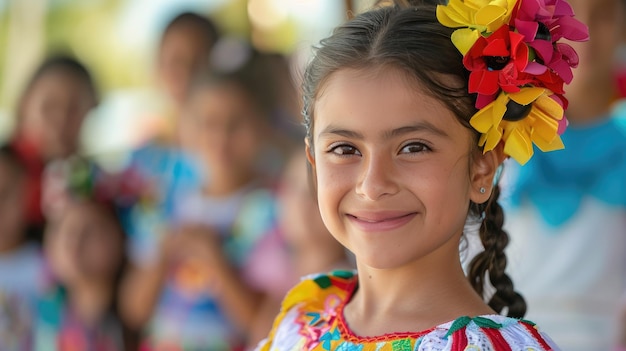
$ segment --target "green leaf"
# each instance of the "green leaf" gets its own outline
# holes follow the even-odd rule
[[[317,285],[323,289],[325,289],[331,286],[332,284],[330,277],[326,275],[324,275],[314,279],[314,282],[318,284]]]
[[[450,327],[446,336],[447,337],[451,335],[457,331],[468,325],[472,320],[473,319],[468,316],[465,316],[457,318]]]

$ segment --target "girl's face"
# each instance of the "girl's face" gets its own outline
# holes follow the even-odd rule
[[[487,200],[493,173],[497,165],[494,157],[475,152],[475,140],[472,135],[443,104],[426,94],[401,71],[391,68],[374,70],[342,69],[332,74],[321,89],[315,107],[313,146],[308,145],[309,157],[315,171],[319,203],[322,218],[332,234],[357,257],[358,262],[379,269],[398,267],[420,262],[455,264],[450,255],[458,255],[459,242],[468,212],[470,200],[481,203]],[[479,192],[480,186],[487,189],[486,195]]]
[[[185,25],[172,28],[165,34],[162,40],[158,56],[158,62],[157,73],[164,87],[177,104],[182,104],[187,94],[187,88],[194,73],[209,62],[209,50],[207,47],[207,42],[200,32],[194,27]]]
[[[210,178],[229,179],[246,178],[253,168],[262,140],[263,118],[254,108],[247,95],[233,83],[219,86],[198,88],[191,95],[186,105],[181,123],[181,144],[199,159],[209,168]]]
[[[123,234],[113,215],[99,205],[88,202],[80,202],[69,205],[60,217],[55,229],[46,234],[46,249],[54,274],[62,283],[69,284],[77,281],[92,280],[108,280],[113,279],[123,260]]]
[[[21,242],[24,234],[23,232],[25,221],[25,182],[24,178],[25,174],[15,169],[16,166],[11,162],[0,155],[0,250],[12,248]]]
[[[95,106],[95,98],[85,82],[66,72],[58,70],[45,73],[35,82],[24,97],[21,108],[22,118],[22,133],[30,140],[37,143],[42,156],[47,160],[66,156],[77,151],[81,127],[84,120],[89,111]]]

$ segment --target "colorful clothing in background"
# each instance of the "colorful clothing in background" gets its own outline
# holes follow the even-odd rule
[[[522,350],[557,350],[556,346],[530,322],[496,315],[473,317],[461,317],[453,321],[439,325],[424,331],[397,333],[373,337],[359,337],[352,332],[344,319],[343,310],[358,286],[356,273],[345,271],[336,271],[328,275],[308,276],[287,295],[268,339],[262,342],[256,350],[263,351],[295,351],[310,350],[365,351],[395,351],[404,350],[413,351],[466,350],[499,351]]]
[[[40,299],[38,305],[38,314],[34,332],[34,350],[41,351],[120,351],[124,350],[122,325],[113,315],[109,315],[101,320],[95,325],[87,325],[78,319],[67,303],[64,290],[59,288],[52,291]]]
[[[152,263],[156,258],[157,248],[162,237],[168,229],[174,212],[174,205],[178,196],[198,188],[203,177],[193,161],[182,152],[174,148],[151,143],[135,151],[131,156],[129,168],[141,178],[148,191],[143,195],[141,201],[129,212],[125,221],[125,227],[129,236],[130,256],[134,263],[141,264]]]
[[[33,244],[27,244],[12,252],[0,254],[0,351],[19,351],[32,350],[32,331],[36,310],[37,299],[45,290],[48,285],[41,253],[38,247]]]
[[[245,344],[245,337],[225,316],[212,292],[211,272],[191,260],[185,260],[170,269],[166,282],[149,329],[149,337],[145,348],[151,350],[183,350],[188,351],[205,350],[209,351],[242,350]],[[179,207],[175,212],[174,221],[175,225],[205,225],[215,229],[222,240],[224,250],[233,266],[237,268],[242,278],[253,289],[262,291],[263,287],[255,286],[253,282],[246,280],[246,267],[265,264],[267,262],[250,262],[250,254],[261,241],[262,237],[275,223],[274,197],[270,191],[252,185],[226,198],[209,198],[197,193],[179,199]]]
[[[566,149],[549,153],[537,153],[528,164],[520,168],[511,163],[507,167],[503,184],[507,187],[505,226],[512,239],[507,254],[509,261],[508,269],[518,291],[525,297],[528,307],[527,317],[541,324],[543,329],[565,350],[574,351],[593,350],[610,351],[618,307],[626,287],[626,105],[619,105],[612,116],[586,126],[570,125],[562,137]]]

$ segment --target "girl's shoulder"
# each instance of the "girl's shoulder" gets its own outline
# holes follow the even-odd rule
[[[460,317],[453,321],[438,326],[418,340],[414,349],[419,351],[452,350],[464,350],[468,349],[501,351],[518,350],[559,351],[559,349],[549,337],[540,331],[534,323],[530,321],[497,315],[486,315],[484,316],[470,317],[466,316]]]
[[[342,306],[348,301],[356,286],[357,278],[355,272],[347,271],[337,271],[327,274],[318,274],[305,277],[287,295],[268,339],[260,344],[258,350],[286,351],[299,350],[406,350],[417,351],[462,350],[470,349],[487,351],[514,350],[559,351],[553,342],[529,321],[495,315],[473,317],[460,317],[454,320],[423,331],[389,334],[373,337],[361,337],[354,334],[343,319]]]
[[[297,305],[301,306],[306,305],[314,308],[325,302],[329,296],[334,296],[344,301],[349,298],[357,284],[357,276],[355,271],[337,270],[329,273],[317,274],[313,274],[303,277],[297,285],[289,291],[283,301],[282,306],[281,313],[285,312]]]

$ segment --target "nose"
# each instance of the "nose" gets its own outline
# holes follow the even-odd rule
[[[360,196],[368,200],[373,201],[379,200],[383,197],[396,194],[399,190],[399,185],[395,177],[396,171],[396,167],[391,157],[380,152],[369,155],[371,156],[365,158],[360,175],[356,187],[356,193]]]

